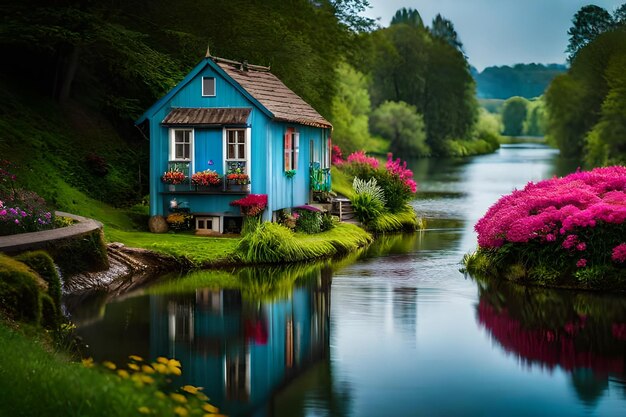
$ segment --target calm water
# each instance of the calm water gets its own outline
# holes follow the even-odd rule
[[[495,154],[459,161],[419,161],[412,167],[420,183],[421,199],[415,201],[416,210],[428,219],[429,229],[416,235],[384,237],[367,251],[333,263],[261,270],[245,269],[233,273],[201,272],[100,307],[97,300],[76,315],[81,334],[97,360],[110,359],[122,364],[128,354],[176,357],[183,363],[183,382],[203,386],[215,404],[232,416],[332,416],[626,416],[626,297],[526,288],[495,282],[477,282],[459,272],[461,256],[476,247],[472,225],[498,197],[531,181],[565,173],[571,168],[559,161],[555,152],[539,145],[505,147]],[[219,279],[224,288],[204,288],[203,281]],[[247,284],[244,292],[232,288],[233,277]]]

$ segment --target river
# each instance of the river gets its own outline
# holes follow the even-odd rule
[[[184,277],[170,277],[158,285],[102,306],[95,300],[76,315],[78,330],[95,359],[124,363],[129,354],[175,357],[183,364],[183,377],[175,383],[202,386],[213,403],[232,416],[626,416],[626,297],[521,287],[501,282],[479,282],[459,272],[463,255],[477,246],[473,225],[500,196],[533,181],[570,172],[572,167],[561,161],[555,151],[539,144],[507,145],[494,154],[458,160],[420,160],[411,165],[421,188],[414,207],[427,220],[428,229],[413,235],[381,237],[371,248],[342,260],[311,265],[264,269],[249,268],[228,273],[200,272]],[[203,282],[222,282],[223,286],[206,287]],[[247,283],[240,291],[233,281]]]

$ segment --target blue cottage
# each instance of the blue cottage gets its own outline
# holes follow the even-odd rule
[[[207,56],[175,87],[146,111],[135,123],[144,129],[149,128],[150,146],[150,216],[167,216],[173,208],[184,208],[194,215],[196,229],[220,233],[237,232],[241,224],[240,210],[230,205],[232,201],[243,197],[249,193],[268,195],[268,206],[263,215],[264,220],[274,219],[278,211],[306,204],[312,201],[312,191],[330,190],[330,134],[333,126],[307,103],[287,87],[265,67]],[[224,178],[219,184],[207,187],[194,185],[190,180],[193,174],[211,169]],[[181,183],[163,183],[162,178],[167,171],[182,172],[186,179]]]

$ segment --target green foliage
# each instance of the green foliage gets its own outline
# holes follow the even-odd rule
[[[453,23],[439,14],[437,14],[433,20],[432,25],[430,31],[433,36],[442,40],[446,43],[460,52],[463,53],[463,46],[454,27]]]
[[[62,293],[61,288],[61,281],[55,267],[53,259],[51,258],[49,254],[43,251],[35,251],[31,252],[25,252],[15,257],[15,259],[25,264],[33,270],[38,273],[40,277],[44,279],[48,285],[48,289],[47,292],[51,299],[56,311],[61,311],[61,297]]]
[[[384,209],[384,204],[378,199],[371,194],[365,193],[362,194],[358,194],[352,198],[351,202],[355,212],[355,214],[359,221],[365,225],[368,225],[380,216]]]
[[[513,97],[505,101],[502,111],[503,134],[509,136],[521,136],[524,132],[524,121],[526,120],[528,109],[528,101],[521,97]]]
[[[307,210],[301,209],[303,210],[295,210],[299,215],[296,221],[296,225],[295,229],[296,231],[308,234],[315,234],[321,232],[322,221],[322,217],[320,212]]]
[[[5,255],[0,253],[0,311],[5,314],[13,320],[33,323],[38,324],[41,318],[40,287],[46,285],[41,283],[41,279],[30,269],[24,264]]]
[[[376,178],[371,177],[368,181],[355,177],[353,181],[353,189],[357,195],[364,194],[370,194],[374,199],[379,200],[382,205],[385,205],[386,200],[382,187],[378,186]]]
[[[479,99],[507,99],[511,97],[518,96],[530,99],[543,95],[548,86],[556,76],[564,73],[567,69],[566,65],[554,64],[546,65],[533,63],[531,64],[517,64],[513,66],[493,66],[485,68],[482,72],[476,74],[477,94]],[[500,110],[493,108],[487,108],[491,112],[498,113]]]
[[[417,9],[407,8],[404,7],[396,11],[396,12],[392,18],[390,25],[404,24],[418,28],[423,28],[424,24],[420,14]]]
[[[388,140],[390,144],[390,151],[395,154],[399,154],[407,157],[426,156],[431,152],[426,144],[426,135],[423,117],[417,113],[416,107],[403,102],[398,102],[386,101],[371,113],[370,122],[370,127],[373,134],[379,135]]]
[[[276,263],[295,262],[348,253],[368,244],[372,241],[372,237],[362,229],[353,225],[342,223],[330,231],[309,235],[296,235],[289,229],[275,223],[265,222],[251,234],[245,236],[238,244],[235,256],[241,261],[247,263]]]
[[[555,79],[548,90],[545,97],[548,114],[548,129],[549,137],[558,147],[563,155],[581,158],[585,155],[587,165],[592,166],[623,162],[626,158],[626,150],[624,104],[625,100],[624,88],[626,84],[623,66],[626,61],[626,31],[617,30],[600,34],[590,43],[578,51],[569,72]]]
[[[579,51],[592,41],[599,35],[609,30],[615,25],[612,17],[604,8],[594,5],[588,5],[582,7],[575,15],[573,19],[573,26],[568,30],[569,40],[568,46],[566,51],[569,54],[568,59],[570,62],[574,60]]]
[[[423,220],[418,218],[413,207],[406,205],[404,210],[395,213],[385,212],[382,213],[371,222],[368,226],[371,231],[375,233],[396,233],[401,231],[412,232],[423,228]]]
[[[368,117],[371,105],[368,89],[368,82],[365,76],[346,63],[342,61],[337,68],[337,76],[338,80],[337,91],[333,98],[331,107],[333,126],[333,143],[337,145],[343,150],[348,153],[365,148],[370,140],[368,128]]]
[[[175,415],[174,409],[182,404],[163,392],[157,393],[161,388],[156,385],[160,374],[148,374],[127,370],[121,374],[119,369],[110,370],[116,365],[110,363],[96,367],[89,361],[84,361],[89,368],[78,363],[68,361],[66,357],[49,351],[42,340],[28,337],[0,323],[0,354],[3,358],[3,365],[0,369],[0,415],[27,417],[35,415],[61,416],[78,415],[97,417],[112,416],[128,417],[141,415],[140,408],[146,407],[155,415]],[[202,398],[195,394],[195,398],[188,398],[185,404],[194,404],[199,412],[201,407],[196,400]],[[178,394],[187,396],[189,391],[179,390]],[[181,375],[179,369],[174,375]]]
[[[382,189],[385,197],[385,208],[391,213],[401,213],[405,208],[407,203],[414,198],[414,195],[404,182],[401,181],[398,177],[391,174],[386,170],[380,169],[373,173],[373,176],[377,181],[378,186]]]
[[[529,136],[544,136],[547,120],[547,116],[545,108],[545,104],[542,98],[532,100],[527,103],[527,116],[524,122],[524,135]]]
[[[68,277],[74,274],[87,271],[100,271],[109,268],[108,256],[103,234],[100,230],[96,230],[90,233],[69,238],[59,241],[55,241],[54,245],[49,245],[46,249],[58,265],[64,277]]]

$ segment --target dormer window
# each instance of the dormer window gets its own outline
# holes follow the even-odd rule
[[[215,97],[216,95],[216,89],[215,78],[213,77],[203,77],[202,80],[202,96],[205,97]]]

